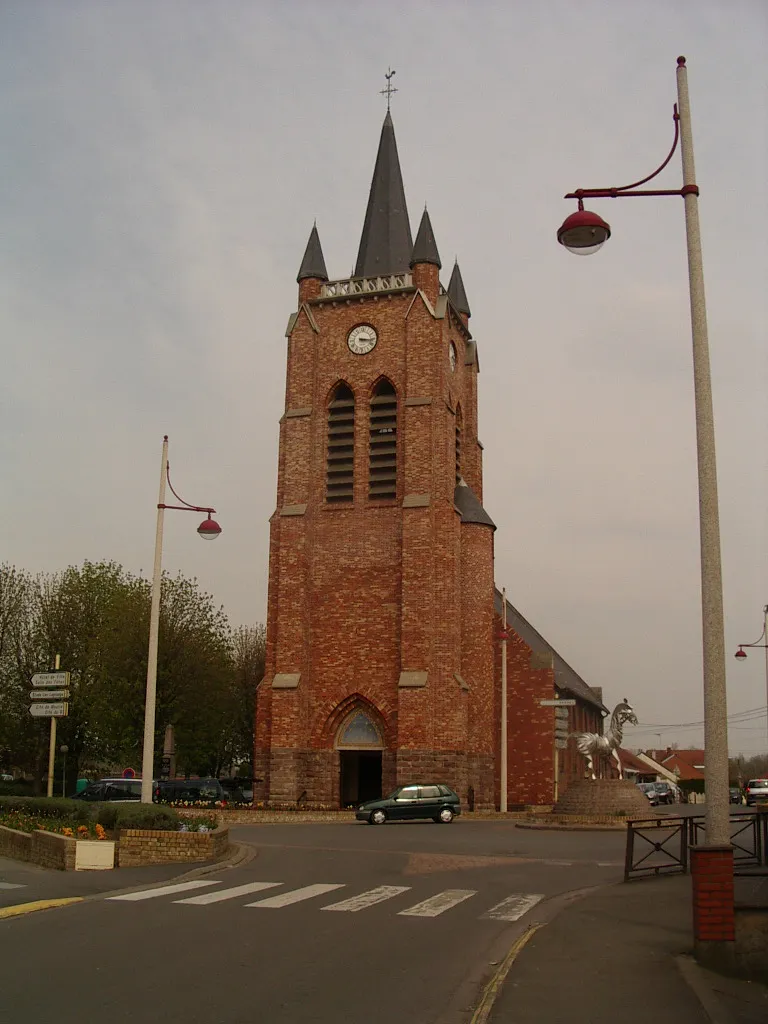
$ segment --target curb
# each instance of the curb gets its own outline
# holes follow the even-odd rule
[[[19,916],[38,911],[75,904],[83,901],[85,897],[70,897],[56,899],[42,900],[25,903],[3,908],[0,908],[0,919],[4,919]]]
[[[702,968],[690,956],[680,955],[675,958],[678,969],[683,979],[695,995],[707,1016],[712,1024],[735,1024],[735,1020],[729,1011],[723,1006],[710,985]]]
[[[470,1024],[485,1024],[488,1020],[499,991],[513,963],[523,948],[538,930],[544,926],[543,924],[533,924],[515,941],[499,967],[485,988],[483,995],[471,1019]]]

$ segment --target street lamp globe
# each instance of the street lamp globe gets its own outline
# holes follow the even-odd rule
[[[206,520],[201,523],[197,530],[199,536],[205,539],[216,539],[222,531],[220,526],[209,514]]]
[[[567,248],[570,252],[580,255],[588,255],[598,251],[611,234],[609,225],[597,214],[591,211],[580,209],[567,217],[557,232],[558,242]]]
[[[747,658],[747,653],[740,647],[734,655],[737,659],[743,659]]]

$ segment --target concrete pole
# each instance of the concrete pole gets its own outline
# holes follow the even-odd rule
[[[157,666],[162,564],[162,544],[166,487],[168,456],[168,436],[163,439],[157,518],[150,620],[143,745],[141,799],[141,803],[152,803]]]
[[[698,210],[698,196],[692,191],[684,195],[691,312],[698,472],[701,569],[705,762],[706,790],[705,845],[730,845],[729,815],[727,717],[722,585],[714,425],[704,285]],[[677,70],[677,82],[683,178],[683,186],[696,184],[687,73],[684,58],[679,58]]]
[[[764,608],[764,627],[763,638],[765,646],[765,663],[766,685],[766,703],[768,708],[768,604],[766,604]],[[768,744],[766,747],[766,753],[768,753]]]
[[[507,789],[507,658],[507,613],[506,590],[502,589],[502,631],[501,654],[501,727],[500,750],[500,812],[506,813],[508,808]]]

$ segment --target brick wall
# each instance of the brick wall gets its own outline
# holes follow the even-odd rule
[[[75,870],[76,839],[36,829],[32,834],[31,855],[29,860],[45,868],[60,870]]]
[[[187,832],[167,832],[152,830],[124,829],[120,831],[117,860],[120,867],[130,867],[151,864],[186,862],[196,862],[214,860],[224,855],[229,847],[228,828],[219,827],[209,833]]]
[[[25,861],[29,861],[31,857],[32,838],[31,834],[11,829],[0,825],[0,856]]]

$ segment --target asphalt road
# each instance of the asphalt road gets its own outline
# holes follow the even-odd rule
[[[188,887],[167,892],[168,878],[140,883],[119,897],[95,891],[81,904],[0,921],[0,987],[6,1020],[80,1024],[90,1012],[110,1021],[161,1021],[165,1024],[347,1024],[460,1024],[469,1020],[485,981],[529,922],[548,919],[581,889],[613,883],[622,877],[624,833],[523,831],[509,822],[457,822],[449,826],[420,823],[389,824],[379,828],[352,824],[268,825],[233,828],[233,839],[254,845],[257,855],[247,864],[179,883]],[[122,871],[112,883],[127,887]]]

